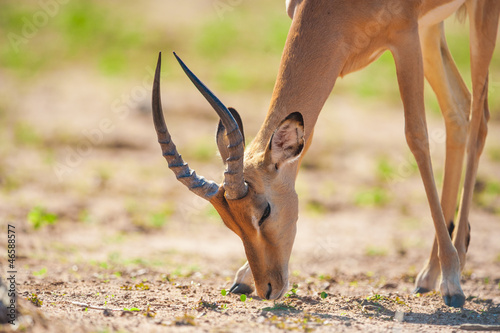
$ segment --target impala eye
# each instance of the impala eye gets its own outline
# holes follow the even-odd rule
[[[259,226],[259,228],[268,217],[269,217],[271,210],[271,209],[269,202],[258,224]]]

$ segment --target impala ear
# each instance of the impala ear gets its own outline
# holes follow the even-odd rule
[[[285,118],[276,129],[271,138],[268,149],[268,154],[270,154],[270,159],[277,169],[282,165],[287,162],[293,161],[295,159],[302,153],[304,146],[305,139],[304,138],[304,125],[303,116],[298,112],[294,112]]]
[[[227,139],[226,130],[221,120],[220,119],[218,126],[216,134],[216,142],[221,156],[225,165],[227,159],[229,156],[228,146],[230,141]],[[245,143],[245,139],[242,120],[238,112],[234,108],[230,107],[228,109],[237,123],[243,139],[243,144]]]

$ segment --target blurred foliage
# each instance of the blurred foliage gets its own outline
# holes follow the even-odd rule
[[[18,76],[29,78],[35,74],[75,65],[96,69],[102,74],[118,76],[135,75],[154,63],[154,59],[159,49],[168,52],[175,50],[208,82],[225,91],[259,91],[270,93],[274,84],[280,58],[291,21],[285,13],[283,3],[260,0],[248,1],[216,3],[203,1],[185,4],[136,3],[130,0],[117,2],[113,0],[102,1],[92,0],[61,2],[54,0],[42,2],[31,0],[20,2],[13,0],[3,0],[0,4],[0,66],[11,70]],[[337,82],[335,94],[351,95],[369,103],[378,100],[400,103],[393,58],[387,51],[372,65]],[[466,82],[470,85],[468,24],[459,24],[454,16],[447,20],[446,27],[449,47]],[[500,113],[500,59],[498,50],[492,61],[490,73],[490,103],[493,113]],[[428,109],[439,112],[438,104],[433,94],[428,93],[425,98]],[[171,76],[178,78],[183,74],[178,70],[172,70],[173,58],[168,58],[164,66]],[[164,11],[163,20],[151,20],[151,8]]]
[[[318,200],[311,199],[313,200],[308,200],[306,203],[306,211],[310,216],[317,217],[323,217],[328,211],[328,209],[323,202],[322,202]]]
[[[386,156],[383,156],[378,159],[376,168],[375,172],[377,177],[379,181],[383,182],[387,182],[395,178],[397,173],[396,168]]]
[[[489,158],[493,161],[498,162],[500,162],[500,146],[492,146],[487,153]]]
[[[154,38],[155,34],[147,33],[144,29],[143,18],[126,16],[121,12],[120,7],[114,6],[112,1],[105,2],[91,1],[73,1],[60,4],[56,1],[37,2],[29,1],[22,3],[4,0],[0,6],[0,29],[6,41],[2,41],[0,48],[0,62],[2,66],[11,69],[20,76],[31,77],[37,73],[53,70],[61,66],[77,64],[97,68],[104,74],[120,74],[133,68],[130,63],[145,63],[145,56],[142,50],[147,47],[148,39]]]
[[[479,206],[486,210],[496,214],[500,214],[500,182],[494,179],[483,179],[479,177],[477,178],[474,190],[475,194],[472,200]]]
[[[46,225],[50,225],[55,224],[58,218],[58,216],[52,213],[47,212],[45,208],[40,206],[36,206],[29,212],[27,218],[30,223],[35,230],[36,230]]]
[[[37,146],[41,143],[42,139],[33,126],[28,123],[20,121],[20,122],[15,123],[14,128],[14,138],[16,143],[20,145],[28,145]]]
[[[160,206],[152,207],[148,206],[143,202],[132,201],[131,200],[126,205],[126,209],[131,222],[138,230],[146,232],[156,230],[162,228],[169,222],[171,217],[175,212],[175,208],[172,203],[166,203]]]
[[[365,250],[365,255],[368,256],[374,257],[379,256],[386,256],[388,251],[387,250],[386,248],[375,246],[367,246]]]
[[[194,44],[196,53],[210,61],[210,67],[216,66],[215,78],[221,89],[234,91],[250,89],[270,91],[274,85],[278,61],[283,49],[290,24],[290,21],[282,9],[275,11],[274,5],[265,5],[272,8],[264,18],[261,13],[257,13],[248,8],[251,4],[243,3],[233,11],[225,14],[223,19],[217,16],[212,16],[202,25]],[[270,67],[266,62],[272,55],[275,66]]]
[[[385,188],[379,187],[372,187],[374,188],[369,188],[361,190],[355,193],[354,199],[354,203],[359,206],[380,207],[384,206],[391,201],[390,193]]]
[[[204,137],[202,138],[197,138],[191,143],[186,146],[183,151],[185,156],[186,160],[193,161],[210,162],[216,154],[214,150],[213,143],[213,137]]]

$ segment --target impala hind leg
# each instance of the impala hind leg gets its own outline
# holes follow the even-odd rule
[[[445,121],[446,131],[446,154],[444,178],[441,199],[441,205],[446,223],[451,237],[454,229],[454,223],[464,159],[465,148],[467,139],[468,120],[470,113],[470,94],[452,58],[447,46],[444,33],[444,23],[431,26],[421,27],[419,31],[424,64],[424,74],[436,95]],[[441,272],[439,264],[437,239],[435,238],[429,259],[417,277],[415,292],[424,293],[435,289],[438,278]]]
[[[424,83],[423,63],[417,26],[416,21],[414,27],[409,27],[407,33],[401,32],[396,36],[391,49],[395,60],[399,87],[404,107],[405,121],[405,131],[407,142],[416,160],[424,186],[429,204],[435,229],[438,246],[438,255],[442,276],[440,288],[445,304],[449,306],[460,307],[465,303],[465,297],[460,285],[460,265],[457,252],[451,241],[444,217],[434,179],[430,155],[423,95]]]
[[[243,294],[251,294],[254,290],[254,281],[253,277],[248,261],[237,271],[233,284],[230,289],[230,293]]]
[[[487,123],[489,116],[487,97],[488,89],[488,70],[492,57],[495,45],[500,12],[500,2],[496,0],[470,0],[466,3],[470,21],[471,64],[472,86],[472,111],[467,152],[466,172],[457,228],[457,231],[453,240],[459,256],[462,268],[465,263],[469,232],[469,225],[468,218],[476,177],[479,159],[483,149],[487,133]]]

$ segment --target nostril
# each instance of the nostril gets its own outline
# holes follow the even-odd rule
[[[270,283],[268,283],[268,290],[266,294],[266,299],[268,299],[269,301],[272,291],[272,287]]]

